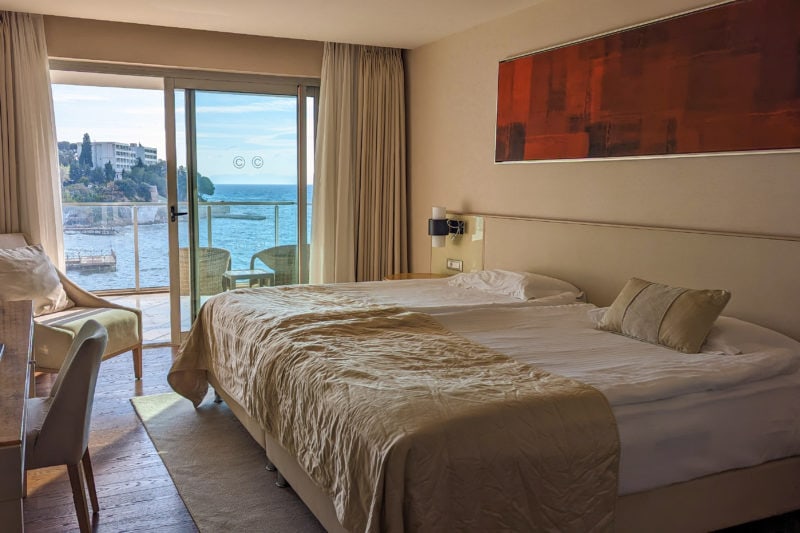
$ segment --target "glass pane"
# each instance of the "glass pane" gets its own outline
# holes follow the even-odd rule
[[[178,244],[179,278],[180,304],[179,313],[181,326],[180,331],[186,332],[190,329],[192,320],[191,303],[190,295],[191,277],[189,254],[190,241],[189,236],[189,204],[187,200],[187,190],[188,178],[186,158],[187,157],[186,112],[185,91],[181,89],[174,90],[176,146],[176,175],[178,196],[177,211],[188,214],[177,217],[178,231]]]
[[[308,96],[306,99],[306,175],[307,204],[306,223],[307,233],[306,242],[311,243],[314,172],[316,126],[315,117],[315,97]],[[305,262],[303,270],[304,274],[304,281],[308,282],[309,262],[310,253],[306,253],[304,257]]]
[[[284,284],[297,282],[297,266],[294,262],[297,239],[297,132],[296,97],[288,96],[196,91],[196,140],[198,208],[197,230],[200,249],[198,269],[202,296],[207,296],[225,289],[256,284]],[[226,251],[229,255],[230,267],[224,260]]]
[[[164,291],[149,296],[113,297],[122,304],[142,307],[145,342],[169,342],[167,209],[166,204],[166,177],[163,90],[151,89],[64,84],[54,83],[52,89],[58,144],[67,275],[83,288],[92,291],[116,290],[130,292],[159,289]]]

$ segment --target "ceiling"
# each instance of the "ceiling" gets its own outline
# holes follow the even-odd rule
[[[215,0],[69,0],[0,0],[0,10],[16,11],[82,18],[218,31],[268,36],[377,45],[411,49],[536,4],[543,0]]]

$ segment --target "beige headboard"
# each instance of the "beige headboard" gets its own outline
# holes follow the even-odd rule
[[[484,219],[485,242],[484,261],[486,269],[499,268],[534,271],[568,280],[584,290],[590,302],[603,306],[610,304],[627,279],[634,276],[653,281],[690,288],[723,288],[731,291],[732,297],[724,313],[775,329],[796,339],[800,339],[800,237],[761,236],[699,231],[481,215]]]

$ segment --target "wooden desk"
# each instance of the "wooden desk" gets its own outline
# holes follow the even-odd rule
[[[24,529],[22,502],[23,494],[25,438],[25,402],[32,377],[31,353],[32,325],[32,309],[30,300],[16,302],[0,302],[0,343],[5,344],[5,349],[0,361],[0,527],[3,531],[20,532]]]

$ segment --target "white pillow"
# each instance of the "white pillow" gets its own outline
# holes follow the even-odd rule
[[[39,244],[25,247],[0,249],[0,286],[2,290],[0,294],[0,301],[32,300],[34,317],[63,310],[74,306],[73,302],[69,300],[64,290],[57,272],[54,266]]]
[[[576,299],[581,293],[580,289],[565,281],[538,274],[526,272],[516,272],[501,270],[489,270],[469,273],[461,273],[449,278],[449,285],[463,288],[476,289],[491,293],[508,295],[523,300],[548,297],[568,292],[575,293]]]

